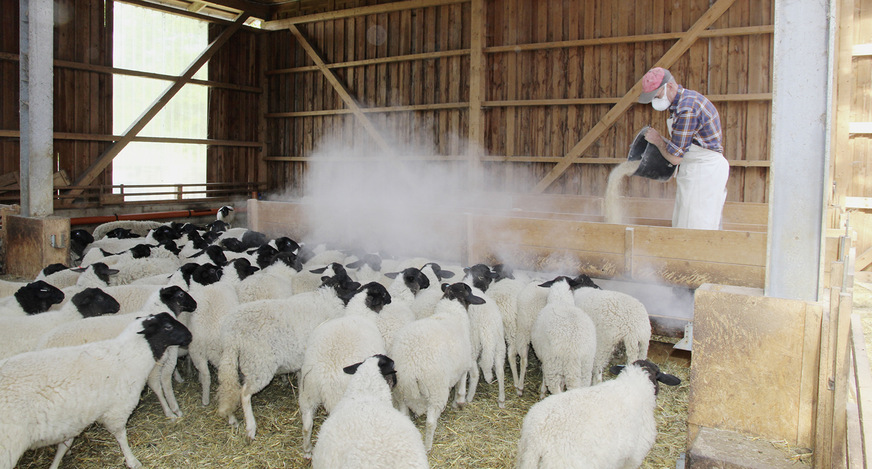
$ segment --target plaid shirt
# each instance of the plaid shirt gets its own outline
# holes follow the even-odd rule
[[[695,144],[703,148],[723,154],[721,121],[718,112],[712,103],[700,93],[678,86],[678,99],[670,105],[669,110],[673,119],[671,141],[667,141],[667,148],[670,154],[680,157],[687,151],[691,144]]]

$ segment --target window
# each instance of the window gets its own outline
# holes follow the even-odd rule
[[[113,59],[114,67],[170,75],[180,75],[208,45],[208,26],[206,22],[124,3],[116,2],[114,6],[114,41]],[[134,193],[176,192],[175,184],[200,184],[206,182],[206,144],[131,142],[113,159],[113,185],[170,185],[166,187],[123,188],[126,201],[143,200],[176,199],[178,194],[138,196],[126,196]],[[152,137],[207,138],[208,87],[197,85],[185,85],[138,135]],[[113,80],[113,133],[123,135],[173,82],[164,80],[116,74]],[[207,79],[207,64],[194,77],[201,79]],[[185,191],[202,190],[203,186],[185,186]],[[202,197],[202,193],[182,195],[183,198]]]

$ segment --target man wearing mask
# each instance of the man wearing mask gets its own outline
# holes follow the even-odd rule
[[[729,165],[723,155],[722,130],[718,112],[712,103],[700,93],[684,88],[677,83],[668,70],[656,66],[648,71],[642,78],[642,92],[638,102],[645,104],[650,103],[655,110],[670,112],[666,123],[670,138],[664,138],[656,129],[650,128],[645,136],[646,140],[657,147],[664,158],[678,167],[676,175],[677,189],[672,221],[672,226],[682,228],[720,230],[722,209],[726,198],[726,185],[729,174]]]

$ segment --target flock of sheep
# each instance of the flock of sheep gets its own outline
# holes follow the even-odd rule
[[[108,429],[118,441],[128,467],[142,467],[128,446],[126,424],[146,385],[156,394],[167,419],[182,417],[172,386],[178,360],[186,354],[199,376],[202,406],[211,405],[212,370],[217,370],[217,411],[231,425],[238,425],[239,408],[248,438],[257,438],[256,397],[278,374],[293,373],[297,376],[303,451],[314,467],[427,467],[439,418],[454,394],[453,407],[461,408],[474,399],[479,379],[498,384],[498,406],[505,403],[505,362],[508,357],[514,391],[522,396],[530,346],[535,350],[544,374],[539,399],[524,419],[516,462],[517,468],[638,468],[651,448],[657,435],[654,412],[658,383],[677,385],[679,380],[646,359],[652,331],[645,306],[628,294],[600,289],[588,276],[544,278],[515,272],[503,265],[443,266],[426,258],[389,259],[373,254],[350,253],[322,246],[301,245],[286,237],[273,239],[244,228],[229,228],[225,214],[207,226],[150,222],[113,222],[99,226],[92,234],[80,229],[71,233],[71,256],[76,267],[49,265],[30,283],[0,282],[0,469],[13,467],[27,449],[58,445],[52,468],[57,467],[76,436],[95,421]],[[321,406],[329,413],[312,444],[315,415]],[[616,351],[622,350],[628,366],[608,368]],[[426,416],[423,439],[409,415]],[[604,372],[619,375],[603,383]]]

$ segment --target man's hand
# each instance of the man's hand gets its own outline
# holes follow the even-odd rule
[[[667,149],[667,142],[657,130],[653,128],[649,128],[645,134],[645,140],[654,145],[659,149],[662,156],[673,165],[677,165],[681,163],[681,158],[670,154]]]

